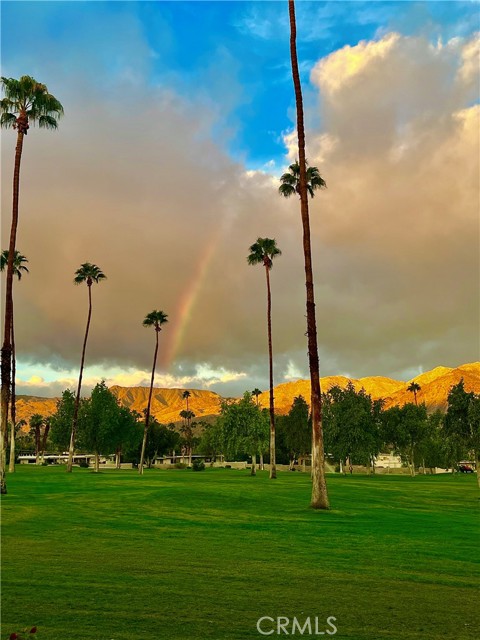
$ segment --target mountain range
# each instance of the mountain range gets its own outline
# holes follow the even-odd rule
[[[417,393],[417,403],[425,403],[429,412],[438,409],[446,410],[449,390],[463,378],[465,390],[480,393],[480,361],[453,368],[439,366],[406,382],[378,376],[353,379],[343,376],[330,376],[320,379],[323,393],[336,385],[343,388],[351,381],[357,390],[363,388],[374,399],[384,399],[384,407],[401,406],[414,400],[413,394],[406,389],[413,380],[422,388]],[[153,389],[151,414],[161,423],[180,422],[179,412],[185,409],[184,389]],[[197,420],[209,420],[219,414],[222,398],[219,394],[206,390],[190,389],[189,409],[193,411]],[[276,413],[287,414],[295,397],[301,395],[308,401],[310,397],[310,383],[307,379],[278,384],[274,389]],[[55,412],[58,398],[44,398],[36,396],[21,395],[17,397],[17,418],[28,420],[35,412],[47,417]],[[147,404],[149,388],[145,387],[128,387],[112,386],[111,390],[122,404],[141,413]],[[259,404],[266,409],[269,405],[269,394],[267,389],[259,397]]]

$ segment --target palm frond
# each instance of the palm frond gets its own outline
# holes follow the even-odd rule
[[[283,183],[285,184],[280,185],[279,189],[279,193],[285,197],[289,197],[295,194],[297,192],[296,191],[295,187],[289,184]]]
[[[281,176],[280,181],[284,184],[290,185],[294,186],[298,180],[297,176],[291,173],[285,173]]]
[[[20,280],[22,276],[22,272],[29,273],[29,269],[24,265],[29,260],[16,249],[14,255],[13,268],[13,274]],[[0,255],[0,271],[2,272],[6,269],[8,264],[9,250],[7,249],[2,251]]]
[[[3,112],[0,117],[0,127],[3,128],[14,128],[14,127],[16,123],[16,117],[13,113],[7,112]]]
[[[40,128],[44,128],[53,130],[58,128],[57,120],[53,116],[49,115],[41,115],[38,119],[38,124]]]

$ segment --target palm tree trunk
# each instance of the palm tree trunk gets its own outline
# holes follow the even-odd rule
[[[41,443],[41,461],[43,464],[45,453],[47,440],[50,428],[50,422],[48,418],[45,423],[44,432],[43,437]]]
[[[145,453],[147,438],[149,423],[150,415],[151,401],[153,390],[154,378],[157,358],[158,350],[158,330],[156,330],[156,344],[154,354],[150,386],[146,415],[145,420],[145,425],[141,453],[139,468],[139,474],[143,475],[143,469]]]
[[[274,395],[273,378],[273,358],[272,339],[271,316],[271,295],[269,273],[269,269],[266,264],[267,300],[267,318],[268,338],[269,360],[269,400],[270,422],[270,479],[274,479],[277,477],[276,468],[275,433]]]
[[[5,478],[6,460],[6,446],[8,426],[8,409],[10,400],[11,378],[11,360],[12,356],[11,333],[13,322],[13,302],[12,298],[13,280],[13,269],[18,221],[18,215],[20,171],[24,135],[23,131],[18,131],[15,158],[13,184],[12,218],[7,266],[5,290],[5,308],[4,337],[1,352],[1,380],[0,403],[1,414],[0,421],[0,494],[6,494],[7,490]]]
[[[69,455],[67,465],[67,472],[72,473],[75,441],[78,422],[78,417],[82,382],[86,348],[91,318],[92,309],[91,288],[91,284],[87,284],[88,288],[88,296],[89,304],[87,322],[85,334],[82,351],[81,363],[76,397],[74,411],[69,450]]]
[[[296,47],[296,28],[294,0],[289,0],[289,11],[291,31],[290,44],[293,82],[294,82],[297,112],[297,128],[299,155],[299,187],[301,206],[301,215],[303,227],[303,242],[305,263],[307,327],[309,364],[311,383],[312,441],[312,485],[311,506],[316,509],[329,509],[329,504],[325,476],[322,412],[319,365],[312,265],[306,170],[304,120],[302,94],[298,66]]]
[[[9,472],[11,473],[15,472],[15,436],[16,414],[16,396],[15,387],[16,365],[15,340],[14,335],[14,323],[12,321],[11,330],[12,358],[12,364],[11,397],[11,406],[10,410],[11,418],[10,446],[9,467]],[[13,291],[12,294],[12,319],[14,315],[13,300]]]
[[[40,430],[41,426],[36,426],[35,429],[35,451],[36,457],[35,464],[39,466],[40,460]]]
[[[412,444],[410,453],[411,467],[411,476],[414,477],[415,477],[415,469],[414,452],[414,448]]]

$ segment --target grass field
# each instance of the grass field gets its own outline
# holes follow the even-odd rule
[[[68,476],[63,468],[24,467],[8,477],[9,493],[2,503],[3,553],[2,640],[21,627],[38,625],[38,640],[66,638],[77,640],[178,639],[262,639],[255,626],[259,617],[319,618],[319,630],[332,629],[326,623],[327,616],[335,616],[336,639],[371,640],[475,640],[480,637],[478,614],[479,498],[474,477],[329,476],[329,489],[333,509],[329,512],[314,512],[308,508],[310,485],[307,475],[282,473],[272,482],[264,471],[253,479],[244,471],[208,470],[204,472],[147,470],[142,478],[133,471],[105,471],[97,475],[88,470],[76,469]],[[265,621],[263,631],[273,629],[272,623]]]

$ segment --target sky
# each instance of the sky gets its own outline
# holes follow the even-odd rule
[[[308,377],[303,253],[299,201],[278,196],[279,177],[296,157],[295,103],[290,69],[287,1],[241,2],[1,2],[1,74],[8,77],[33,76],[63,103],[65,114],[55,132],[31,128],[25,140],[21,171],[20,217],[17,247],[28,258],[29,273],[14,287],[18,393],[53,397],[76,385],[87,312],[87,286],[73,286],[74,271],[85,261],[99,265],[108,278],[92,288],[93,311],[84,378],[85,393],[100,379],[124,386],[149,385],[155,334],[141,325],[145,315],[156,308],[169,315],[161,334],[155,386],[210,389],[228,397],[268,384],[265,275],[262,267],[247,265],[248,248],[259,237],[275,238],[282,251],[271,272],[275,384]],[[439,365],[453,367],[479,359],[479,27],[478,2],[297,2],[298,53],[304,95],[308,161],[318,168],[328,187],[309,201],[321,375],[378,376],[407,380]],[[10,222],[15,131],[1,131],[2,247],[6,247]]]

